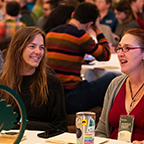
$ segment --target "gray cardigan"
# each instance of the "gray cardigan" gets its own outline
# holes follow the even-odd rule
[[[114,79],[113,79],[108,88],[106,92],[105,98],[104,101],[103,109],[99,120],[98,125],[96,129],[95,135],[97,136],[109,138],[113,130],[113,128],[110,124],[108,119],[109,113],[110,110],[113,104],[115,98],[122,86],[125,80],[128,76],[126,75],[122,75],[120,76],[119,76]]]

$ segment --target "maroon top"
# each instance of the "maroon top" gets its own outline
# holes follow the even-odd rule
[[[137,22],[140,28],[143,29],[144,29],[144,22],[142,18],[141,20],[140,13],[136,13],[137,15]]]
[[[112,107],[109,114],[109,118],[110,126],[111,124],[114,128],[114,129],[110,137],[110,138],[115,139],[117,139],[118,134],[118,130],[119,124],[120,115],[127,115],[127,113],[125,107],[125,93],[126,81],[125,81],[122,87],[117,95],[115,99]],[[134,115],[134,127],[132,137],[132,141],[135,140],[144,140],[144,96],[143,96],[136,106],[134,108],[130,113],[130,115]]]

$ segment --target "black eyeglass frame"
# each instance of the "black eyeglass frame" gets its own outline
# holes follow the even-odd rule
[[[137,47],[133,47],[125,46],[121,47],[119,46],[115,48],[115,52],[118,53],[119,53],[120,50],[123,50],[121,51],[125,53],[128,52],[129,50],[136,49],[144,49],[144,47],[139,47],[141,46]],[[124,49],[125,49],[125,50],[124,51]]]

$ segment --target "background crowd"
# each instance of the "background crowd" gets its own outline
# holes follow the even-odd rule
[[[124,87],[128,88],[128,81],[132,82],[132,89],[136,90],[135,85],[140,86],[143,81],[144,63],[143,65],[144,58],[143,51],[140,51],[143,47],[142,35],[144,27],[144,0],[59,0],[0,0],[0,67],[1,73],[0,82],[3,84],[8,86],[18,92],[26,107],[28,123],[27,124],[27,129],[43,130],[59,128],[66,131],[66,114],[74,114],[79,111],[85,111],[97,106],[103,107],[103,101],[104,103],[104,107],[100,121],[97,130],[97,135],[117,139],[118,130],[118,120],[117,118],[114,124],[112,118],[113,118],[118,105],[122,103],[116,102],[121,99],[121,92],[125,98]],[[118,54],[122,72],[126,74],[121,77],[119,77],[109,86],[110,82],[119,75],[111,72],[96,80],[89,82],[86,80],[82,80],[80,72],[83,62],[85,54],[90,54],[98,61],[108,61],[114,51]],[[139,135],[134,135],[132,140],[144,140],[143,133],[139,139]],[[2,93],[4,98],[15,106],[15,103],[9,99],[5,93]],[[140,57],[133,65],[129,64],[139,55]],[[126,95],[127,105],[131,103],[128,94]],[[131,77],[136,76],[138,79],[142,78],[142,80],[138,82]],[[129,29],[134,29],[131,31],[127,31],[123,37],[123,33]],[[134,52],[131,47],[135,49],[136,44],[137,53]],[[123,66],[124,62],[128,65],[127,69]],[[141,101],[143,93],[141,92],[139,95]],[[19,128],[19,124],[17,121],[15,128]],[[137,125],[138,133],[141,125]],[[117,90],[116,84],[121,83]],[[113,101],[116,97],[116,101],[112,107]],[[128,35],[132,40],[128,42]],[[19,112],[16,106],[15,111]],[[125,112],[126,114],[129,109],[127,108]],[[106,91],[106,97],[104,102],[105,93]],[[120,110],[117,117],[121,114]],[[123,98],[123,104],[126,99]],[[127,48],[127,44],[131,46]],[[132,107],[134,108],[138,102]],[[138,121],[142,117],[138,117]],[[136,69],[140,71],[135,71]]]
[[[42,29],[45,29],[44,24],[46,23],[47,19],[51,12],[61,5],[67,5],[75,7],[76,6],[80,3],[84,1],[84,0],[30,0],[16,0],[16,3],[7,5],[7,3],[13,1],[11,0],[1,0],[0,3],[0,29],[10,29],[5,32],[4,31],[0,32],[0,38],[8,37],[12,36],[12,35],[18,28],[26,26],[36,26]],[[85,0],[85,3],[86,2],[90,2],[94,4],[98,7],[100,14],[100,24],[101,24],[103,28],[102,29],[108,40],[110,44],[115,46],[117,44],[116,41],[121,39],[122,34],[125,28],[127,29],[130,28],[144,28],[144,23],[143,4],[144,4],[143,0],[111,0]],[[107,36],[107,33],[112,33],[113,38],[109,38],[112,36]],[[10,26],[5,26],[5,28],[1,28],[4,27],[4,23],[8,23],[6,24]],[[95,36],[95,32],[91,32],[93,36]],[[109,29],[110,27],[111,31]],[[61,17],[63,16],[58,16]],[[3,34],[6,33],[8,34]]]

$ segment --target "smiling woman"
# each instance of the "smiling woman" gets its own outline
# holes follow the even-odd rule
[[[22,70],[21,69],[21,73],[27,72],[25,74],[25,75],[29,74],[33,74],[35,71],[36,67],[38,67],[40,62],[42,59],[44,55],[44,40],[41,34],[37,34],[39,35],[36,35],[34,39],[31,43],[27,45],[25,49],[24,48],[22,56],[24,61],[24,66]]]
[[[42,130],[59,129],[66,130],[66,116],[64,104],[64,101],[62,85],[59,79],[51,74],[48,74],[46,64],[46,55],[47,51],[45,47],[45,33],[38,28],[34,27],[27,27],[19,30],[13,36],[9,46],[4,65],[3,71],[1,75],[0,80],[1,84],[5,85],[11,88],[17,92],[20,96],[24,102],[27,114],[27,124],[26,128],[34,130]],[[19,114],[18,108],[16,104],[9,98],[7,93],[1,91],[2,97],[6,99],[8,103],[12,103],[14,106],[14,110]],[[15,127],[15,128],[19,128],[19,122],[20,116]]]
[[[116,139],[130,141],[135,141],[134,143],[137,144],[139,140],[140,141],[144,140],[144,30],[138,29],[128,29],[124,34],[117,48],[116,49],[117,55],[120,63],[121,69],[122,72],[126,74],[118,77],[113,80],[109,86],[106,93],[103,109],[101,117],[96,130],[96,135],[98,136],[109,137],[113,139]],[[133,129],[133,133],[132,130],[129,138],[125,131],[121,133],[120,121],[126,118],[130,118],[128,119],[132,121],[132,123],[126,123],[131,125],[129,129]],[[127,132],[129,132],[130,131],[125,128],[127,127],[124,127]],[[134,123],[134,125],[131,124]]]

